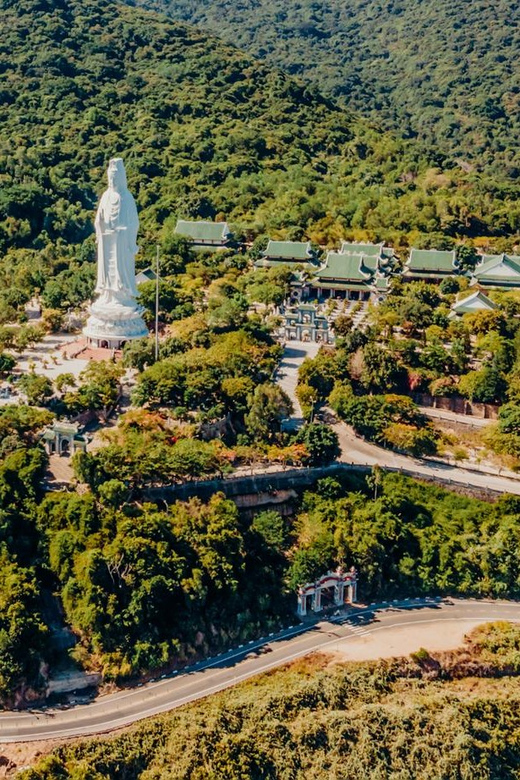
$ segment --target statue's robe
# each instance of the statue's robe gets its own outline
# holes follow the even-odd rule
[[[136,242],[139,224],[136,203],[126,187],[120,191],[110,188],[105,191],[101,198],[95,220],[95,224],[98,252],[98,261],[96,293],[110,291],[125,297],[138,295],[135,280],[135,255],[138,250]]]

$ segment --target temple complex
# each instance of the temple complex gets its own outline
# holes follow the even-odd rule
[[[396,260],[392,248],[386,248],[381,244],[358,244],[344,241],[339,252],[332,251],[328,253],[324,265],[316,272],[311,280],[310,285],[319,297],[333,297],[356,301],[366,301],[383,297],[389,291],[389,279],[394,270]]]

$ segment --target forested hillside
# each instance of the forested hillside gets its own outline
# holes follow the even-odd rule
[[[485,177],[443,165],[435,150],[426,156],[409,143],[376,129],[306,86],[199,31],[142,10],[90,0],[0,0],[3,36],[0,45],[0,254],[0,268],[4,291],[0,304],[0,316],[44,284],[47,277],[67,267],[73,258],[80,264],[92,259],[92,214],[109,156],[124,155],[131,189],[136,195],[143,227],[139,240],[145,249],[156,241],[164,225],[170,229],[177,215],[211,219],[224,216],[247,234],[306,235],[317,242],[332,242],[349,232],[404,244],[419,240],[439,244],[446,238],[491,235],[496,249],[512,243],[520,225],[516,189]],[[73,275],[90,289],[91,279],[78,264]]]
[[[283,0],[243,0],[239,6],[231,0],[139,0],[149,7],[166,9],[174,18],[188,21],[217,34],[288,72],[320,85],[320,89],[343,99],[349,107],[364,114],[383,128],[392,127],[406,136],[415,137],[452,157],[481,169],[493,169],[499,178],[516,180],[520,174],[520,157],[517,140],[520,129],[520,86],[518,68],[520,41],[518,10],[516,0],[501,0],[491,3],[484,0],[395,0],[387,4],[376,0],[300,0],[288,3]]]

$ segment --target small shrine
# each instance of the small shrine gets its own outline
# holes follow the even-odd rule
[[[88,438],[82,431],[82,426],[77,422],[63,421],[54,420],[52,425],[45,430],[42,437],[46,450],[49,455],[54,454],[58,454],[66,457],[71,456],[79,451],[86,452],[88,442]]]
[[[346,573],[341,565],[333,572],[328,572],[313,583],[306,583],[298,588],[298,600],[297,615],[304,618],[308,613],[309,607],[312,612],[318,613],[322,611],[326,605],[340,607],[346,602],[355,603],[357,599],[357,570],[353,567]]]

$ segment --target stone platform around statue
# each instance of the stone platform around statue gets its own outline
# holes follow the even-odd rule
[[[73,358],[87,361],[91,360],[98,361],[118,360],[122,358],[122,352],[120,349],[97,347],[90,344],[87,338],[81,338],[74,342],[68,344],[61,349],[62,354],[68,358]]]

